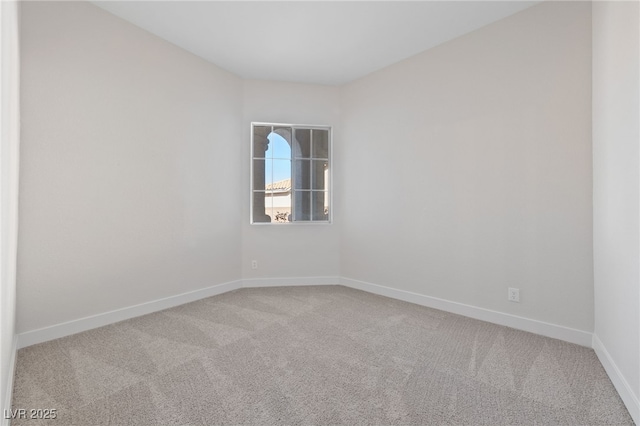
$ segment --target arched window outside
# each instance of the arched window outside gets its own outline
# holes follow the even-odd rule
[[[251,223],[330,223],[330,162],[331,128],[326,126],[306,126],[252,123],[252,172]]]
[[[265,214],[270,217],[272,222],[284,223],[290,221],[292,196],[291,189],[291,177],[292,171],[291,148],[290,143],[282,136],[272,131],[267,137],[269,141],[268,147],[265,153]]]

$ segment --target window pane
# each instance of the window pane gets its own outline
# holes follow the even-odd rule
[[[269,143],[268,149],[266,155],[267,158],[282,159],[291,159],[291,148],[288,141],[284,137],[277,133],[272,132],[268,135]]]
[[[311,177],[311,162],[308,160],[295,160],[295,166],[294,175],[295,189],[310,189],[311,187],[310,183]]]
[[[329,146],[328,130],[321,130],[313,129],[313,158],[328,158]]]
[[[265,179],[266,189],[269,190],[275,189],[268,187],[272,184],[278,186],[286,185],[290,186],[291,178],[291,160],[273,160],[267,159],[265,163]]]
[[[296,199],[295,203],[296,205],[295,214],[295,221],[306,221],[310,220],[311,200],[311,191],[295,191]]]
[[[312,220],[324,221],[328,220],[329,205],[328,198],[328,192],[321,191],[314,191],[312,197]]]
[[[265,193],[265,198],[264,196],[265,202],[265,208],[264,213],[265,215],[270,217],[272,223],[274,215],[272,211],[272,198],[269,193]]]
[[[267,137],[271,131],[271,126],[254,126],[253,133],[253,157],[258,158],[265,158],[265,152],[268,147],[268,141]]]
[[[279,131],[280,134],[287,138],[290,137],[292,129],[291,127],[275,126],[274,125],[273,130],[274,132]]]
[[[328,164],[326,160],[313,160],[312,163],[313,170],[312,171],[312,189],[322,190],[326,190],[328,186]]]
[[[271,216],[274,223],[285,223],[290,222],[290,215],[292,210],[291,205],[291,201],[292,199],[290,190],[286,191],[279,191],[271,193],[273,213]]]
[[[310,129],[295,129],[294,156],[297,158],[310,158],[310,152],[311,154],[310,145]]]
[[[270,163],[270,161],[266,161],[263,159],[253,159],[253,185],[252,190],[265,190],[265,163]]]
[[[266,216],[265,197],[265,192],[253,192],[253,223],[264,222],[271,222],[270,217]]]

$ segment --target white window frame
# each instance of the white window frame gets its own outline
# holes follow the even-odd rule
[[[334,208],[333,195],[333,128],[329,125],[318,125],[296,124],[269,122],[251,122],[250,125],[250,183],[249,187],[250,209],[250,225],[273,225],[278,226],[289,225],[329,225],[333,223],[333,212]],[[272,222],[258,222],[254,221],[254,194],[256,191],[254,187],[254,160],[263,158],[254,156],[254,126],[279,127],[285,127],[293,129],[328,130],[328,178],[329,182],[328,189],[328,199],[329,207],[327,220],[313,220],[310,216],[310,220],[296,220],[289,222],[274,222],[272,217]],[[294,207],[295,180],[292,172],[291,181],[292,207],[292,214]],[[292,145],[291,156],[292,167],[296,159],[294,155],[294,150]],[[309,160],[313,160],[313,154],[311,151]],[[313,193],[312,187],[309,191]]]

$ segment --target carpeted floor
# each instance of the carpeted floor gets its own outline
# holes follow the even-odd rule
[[[540,425],[630,425],[634,424],[592,349],[338,286],[244,289],[20,350],[18,356],[13,409],[56,409],[57,420],[44,421],[14,420],[12,424],[103,425],[321,424]]]

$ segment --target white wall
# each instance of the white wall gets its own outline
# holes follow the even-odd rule
[[[297,124],[333,125],[333,136],[334,158],[341,158],[335,154],[341,142],[339,124],[339,87],[330,86],[245,80],[244,85],[242,133],[243,138],[242,185],[243,189],[242,232],[242,262],[243,280],[288,277],[337,277],[340,271],[339,232],[339,214],[333,224],[296,224],[280,226],[270,225],[249,225],[250,213],[249,209],[250,191],[249,179],[250,155],[250,123],[254,121]],[[339,181],[340,178],[334,163],[333,179]],[[251,269],[251,260],[258,260],[258,269]]]
[[[240,238],[241,205],[246,193],[240,186],[241,142],[241,79],[86,2],[24,2],[22,13],[22,146],[18,272],[18,332],[23,332],[211,286],[240,278]]]
[[[342,160],[346,167],[339,200],[342,205],[341,274],[349,278],[590,332],[593,328],[591,149],[591,9],[589,3],[547,2],[372,74],[347,86],[343,93]],[[520,288],[521,304],[507,302],[507,287]],[[381,194],[388,194],[390,208],[381,208],[376,202]]]
[[[0,70],[0,217],[1,224],[0,239],[0,413],[10,408],[16,345],[15,321],[16,311],[16,258],[17,224],[18,158],[20,124],[19,109],[19,27],[18,19],[19,9],[17,2],[3,1],[0,4],[0,41],[1,45]],[[5,420],[0,420],[4,424]]]
[[[640,86],[640,8],[637,2],[593,2],[593,98],[594,228],[595,328],[594,346],[627,405],[636,422],[640,422],[640,281]]]

